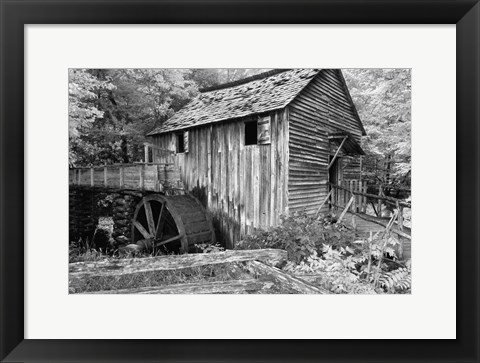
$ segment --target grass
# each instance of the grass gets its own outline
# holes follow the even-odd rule
[[[85,293],[97,291],[119,290],[179,284],[208,282],[223,281],[228,281],[253,278],[248,272],[242,263],[225,263],[167,271],[154,271],[114,276],[97,276],[87,277],[80,281],[69,286],[69,293]],[[82,243],[79,242],[70,246],[70,263],[77,262],[109,261],[121,259],[120,257],[113,257],[94,249],[88,247],[88,242]],[[151,253],[135,257],[152,257]]]
[[[222,281],[234,280],[237,278],[231,272],[229,264],[217,264],[213,265],[168,271],[154,271],[123,275],[102,277],[89,277],[74,285],[69,287],[69,293],[82,293],[96,291],[116,290],[169,285],[187,283]]]

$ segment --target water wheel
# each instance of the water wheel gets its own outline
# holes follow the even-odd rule
[[[132,243],[142,248],[157,249],[162,248],[166,252],[188,252],[195,244],[208,243],[215,243],[215,235],[212,223],[204,208],[197,199],[188,194],[184,195],[168,196],[157,194],[151,194],[143,198],[137,205],[132,222]]]

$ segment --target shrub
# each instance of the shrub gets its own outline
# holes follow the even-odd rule
[[[304,212],[296,212],[290,217],[281,216],[282,224],[267,231],[259,230],[247,236],[237,244],[236,249],[252,249],[275,248],[287,250],[289,260],[298,263],[317,252],[321,252],[323,244],[328,244],[336,248],[347,245],[349,241],[353,241],[353,232],[346,230],[344,226],[331,223],[331,219],[327,217],[322,217],[317,219],[309,216]]]

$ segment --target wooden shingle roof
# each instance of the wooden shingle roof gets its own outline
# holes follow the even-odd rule
[[[152,135],[180,130],[211,123],[272,111],[286,107],[318,73],[320,69],[294,69],[290,70],[268,72],[262,75],[254,76],[244,81],[233,83],[232,86],[225,85],[213,90],[201,93],[158,128],[148,134]]]

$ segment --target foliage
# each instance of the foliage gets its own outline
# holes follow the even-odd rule
[[[219,243],[215,244],[207,244],[201,243],[203,244],[195,244],[195,247],[200,251],[203,253],[214,253],[221,252],[225,251],[225,248],[220,245]]]
[[[69,263],[80,262],[97,261],[105,259],[106,255],[99,250],[95,249],[93,243],[87,239],[86,240],[80,239],[77,241],[69,243]]]
[[[367,133],[362,146],[367,153],[364,163],[364,176],[373,184],[381,183],[404,188],[410,186],[411,158],[411,69],[345,69],[343,72],[351,95]]]
[[[297,274],[319,274],[315,283],[325,288],[333,293],[339,294],[343,293],[350,294],[373,294],[377,293],[373,285],[364,280],[360,280],[360,274],[356,267],[356,260],[355,256],[349,253],[349,248],[341,248],[337,250],[328,245],[324,245],[323,252],[321,257],[316,253],[310,256],[299,264],[296,264],[290,261],[284,268],[286,271]]]
[[[379,232],[367,239],[359,239],[355,240],[353,232],[338,224],[329,216],[321,217],[317,219],[310,217],[303,212],[298,212],[289,217],[283,217],[283,224],[268,231],[257,231],[238,242],[237,249],[255,249],[272,248],[285,249],[288,253],[288,260],[283,269],[293,274],[315,276],[315,283],[334,293],[364,294],[408,292],[410,287],[410,268],[398,269],[399,263],[395,252],[399,242],[394,236],[383,232]]]
[[[236,249],[249,249],[272,248],[285,249],[288,254],[288,259],[297,263],[312,255],[325,243],[335,246],[340,246],[346,244],[354,235],[341,225],[332,224],[328,218],[323,218],[317,219],[307,215],[305,211],[293,213],[290,217],[281,216],[282,222],[279,226],[273,228],[268,231],[258,230],[247,236],[237,244]]]
[[[69,132],[70,150],[69,154],[70,158],[70,163],[75,163],[78,157],[74,151],[76,146],[80,141],[81,136],[92,126],[96,119],[103,117],[104,112],[97,107],[95,103],[99,95],[102,90],[112,90],[115,86],[108,80],[100,80],[84,69],[69,69]]]
[[[97,165],[117,163],[126,163],[143,160],[143,143],[147,141],[147,134],[164,122],[197,94],[200,88],[208,87],[253,75],[264,69],[81,69],[71,69],[69,74],[70,165]]]
[[[405,291],[411,289],[411,272],[410,268],[404,267],[399,268],[385,273],[380,276],[379,281],[381,286],[389,292],[393,293],[399,291]]]

